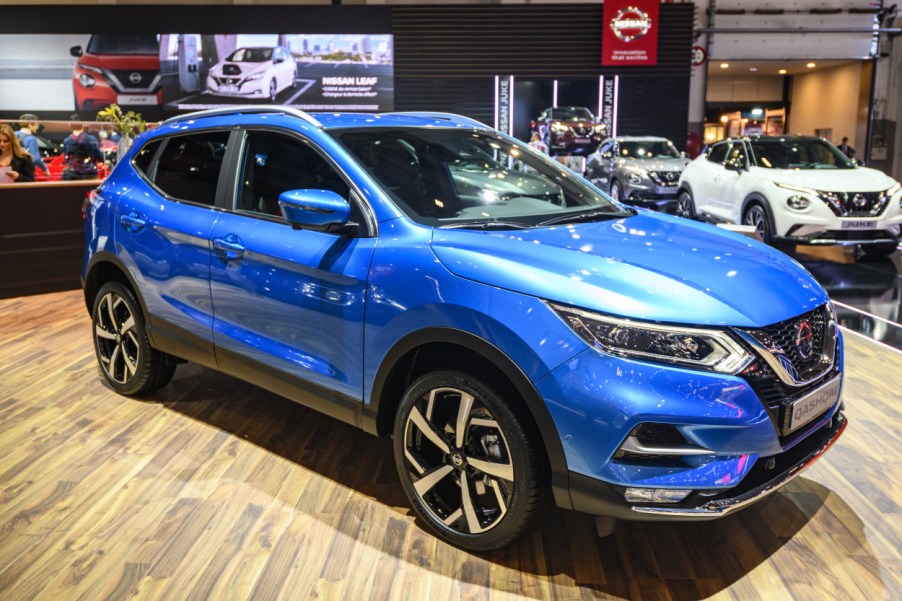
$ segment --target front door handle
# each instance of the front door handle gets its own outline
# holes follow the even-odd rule
[[[139,213],[135,211],[131,211],[128,215],[123,215],[120,219],[120,221],[127,231],[131,233],[135,233],[141,230],[146,225],[146,221],[142,219]]]
[[[239,238],[234,234],[230,234],[224,238],[217,238],[213,240],[213,247],[227,260],[235,260],[242,257],[245,249]]]

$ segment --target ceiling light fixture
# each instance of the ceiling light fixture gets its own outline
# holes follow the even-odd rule
[[[812,68],[816,67],[816,63],[812,62],[810,62],[806,64],[807,69],[808,68]]]
[[[730,67],[729,63],[721,63],[720,66],[721,69],[726,69]]]

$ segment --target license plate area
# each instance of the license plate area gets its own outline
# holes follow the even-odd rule
[[[845,220],[841,222],[841,230],[874,230],[877,226],[877,222],[872,220]]]
[[[145,106],[158,104],[156,95],[133,95],[117,95],[117,103],[121,105],[141,105]]]
[[[822,414],[838,400],[841,388],[841,378],[837,376],[831,380],[797,400],[793,401],[787,408],[788,415],[786,419],[787,427],[784,433],[787,434],[795,431],[807,424]]]

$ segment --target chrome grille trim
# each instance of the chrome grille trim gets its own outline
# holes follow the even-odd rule
[[[735,331],[772,370],[785,385],[793,387],[801,387],[816,381],[832,369],[835,363],[836,341],[838,334],[836,317],[831,305],[827,303],[814,311],[763,329],[744,329],[736,328]],[[819,344],[818,352],[812,360],[802,364],[791,348],[786,348],[767,331],[777,328],[784,328],[806,317],[818,313],[823,316],[823,322],[815,339]]]

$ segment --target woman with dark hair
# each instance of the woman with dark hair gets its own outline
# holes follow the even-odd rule
[[[25,182],[34,182],[34,162],[31,156],[20,144],[12,127],[3,123],[0,127],[0,183]]]

